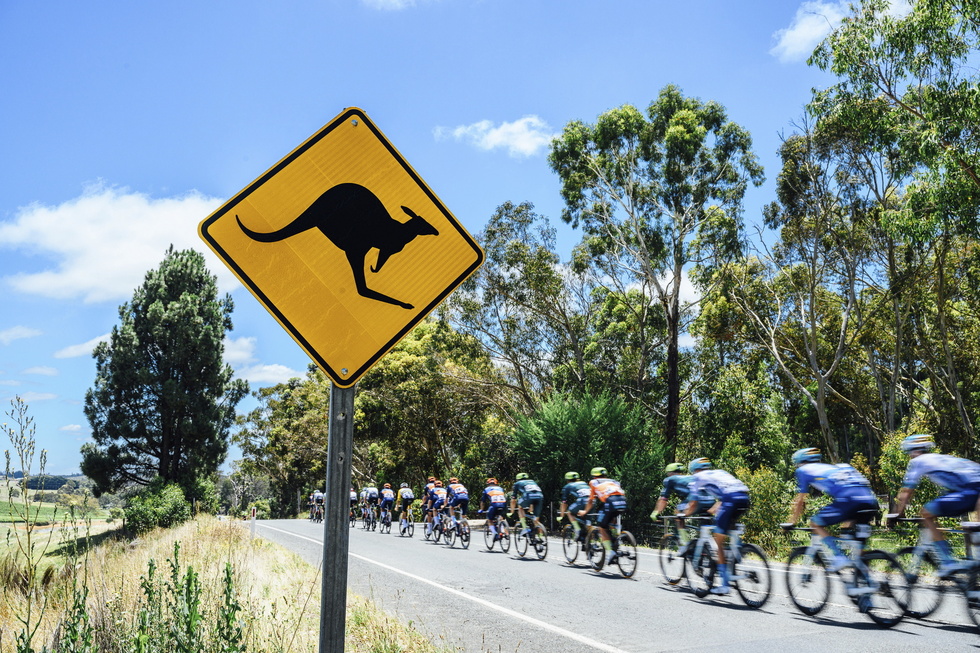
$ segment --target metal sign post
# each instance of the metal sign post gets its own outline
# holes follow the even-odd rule
[[[348,571],[349,530],[348,520],[353,428],[355,386],[344,388],[331,384],[330,396],[324,525],[324,534],[319,653],[343,653],[345,642],[346,599]]]

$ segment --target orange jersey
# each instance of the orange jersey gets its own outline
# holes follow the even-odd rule
[[[597,498],[604,503],[610,497],[615,495],[626,496],[618,481],[605,478],[597,478],[591,480],[589,484],[591,488],[591,496]]]

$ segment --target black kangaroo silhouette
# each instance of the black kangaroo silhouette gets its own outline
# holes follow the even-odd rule
[[[401,251],[410,242],[420,235],[438,235],[438,231],[421,217],[405,206],[400,207],[411,219],[403,223],[393,219],[381,201],[368,188],[352,183],[341,183],[327,190],[289,224],[276,231],[265,233],[254,232],[246,227],[236,214],[236,219],[243,232],[252,239],[261,242],[277,242],[314,228],[318,229],[332,242],[345,253],[353,274],[357,291],[361,296],[409,309],[414,306],[367,288],[364,269],[366,256],[370,249],[377,248],[379,253],[376,265],[370,268],[376,274],[391,256]]]

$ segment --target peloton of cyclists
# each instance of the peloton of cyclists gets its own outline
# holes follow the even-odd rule
[[[447,500],[448,510],[454,526],[456,525],[457,521],[456,509],[458,508],[461,517],[465,517],[468,509],[468,504],[469,500],[467,488],[459,482],[458,478],[451,477],[447,489]]]
[[[666,476],[663,481],[663,488],[654,510],[649,517],[655,521],[664,510],[670,498],[675,495],[679,501],[674,513],[683,516],[692,501],[697,504],[697,509],[694,514],[698,516],[706,516],[712,514],[715,502],[711,497],[703,495],[692,495],[690,491],[690,485],[694,478],[693,474],[685,474],[684,464],[675,462],[667,465],[665,469]],[[689,534],[685,527],[684,520],[682,516],[678,521],[678,530],[681,546],[679,553],[683,555],[690,540]]]

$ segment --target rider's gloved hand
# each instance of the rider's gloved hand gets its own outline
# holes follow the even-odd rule
[[[507,518],[509,519],[512,518],[514,513],[512,512],[508,512],[507,514]]]
[[[655,521],[658,517],[660,515],[660,511],[656,510],[653,510],[650,515],[650,519]]]

